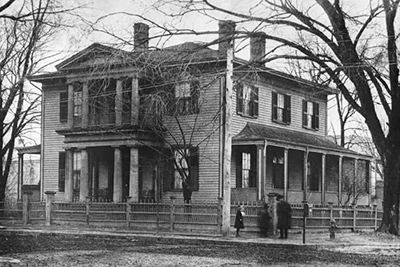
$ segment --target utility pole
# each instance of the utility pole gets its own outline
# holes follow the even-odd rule
[[[229,41],[229,45],[227,51],[227,66],[226,73],[225,86],[224,90],[225,104],[224,138],[223,163],[223,196],[222,219],[222,225],[221,229],[223,237],[229,237],[230,229],[230,220],[231,198],[231,166],[232,134],[231,130],[232,126],[232,112],[233,72],[233,56],[234,52],[233,41],[233,37]]]

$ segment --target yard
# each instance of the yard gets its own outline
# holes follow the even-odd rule
[[[296,246],[289,243],[283,245],[272,237],[270,241],[254,243],[244,237],[240,242],[231,242],[237,240],[233,238],[227,241],[219,239],[179,238],[171,238],[160,236],[104,235],[82,234],[67,234],[44,232],[30,233],[26,232],[0,231],[0,257],[10,257],[21,261],[21,266],[162,266],[301,266],[397,266],[400,259],[399,246],[380,248],[367,246],[330,246],[325,249],[318,249],[314,246]],[[389,236],[372,233],[349,236],[355,244],[364,244],[369,241],[375,244],[388,244],[388,240],[392,242],[393,238]],[[344,235],[342,240],[347,240]]]

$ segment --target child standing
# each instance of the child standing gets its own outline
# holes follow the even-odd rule
[[[236,215],[235,221],[234,228],[236,228],[236,237],[240,237],[240,229],[244,229],[244,227],[243,216],[245,215],[244,210],[244,208],[241,204],[238,208]]]

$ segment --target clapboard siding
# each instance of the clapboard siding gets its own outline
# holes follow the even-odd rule
[[[50,86],[43,85],[43,102],[44,104],[42,108],[43,124],[43,134],[42,139],[43,153],[42,157],[43,161],[43,191],[53,191],[57,192],[56,197],[57,201],[63,199],[63,193],[58,192],[58,180],[59,174],[58,165],[58,158],[59,152],[64,151],[63,142],[64,137],[56,133],[55,131],[66,127],[66,123],[61,123],[59,120],[59,114],[60,92],[65,91],[67,87],[54,85]]]
[[[243,129],[247,122],[251,122],[256,123],[273,126],[295,131],[303,132],[320,136],[326,136],[326,120],[327,122],[326,113],[327,103],[326,98],[323,100],[305,92],[301,93],[291,90],[291,88],[283,88],[276,85],[266,82],[244,80],[245,83],[256,85],[259,89],[259,114],[258,118],[251,118],[242,116],[237,114],[237,99],[236,92],[234,92],[233,99],[233,108],[232,106],[233,113],[232,122],[233,136],[239,133]],[[286,94],[291,96],[291,123],[287,125],[280,124],[272,121],[272,92]],[[319,105],[319,130],[316,131],[303,128],[302,125],[302,100],[317,102]],[[235,79],[239,79],[241,77],[235,77]]]
[[[190,115],[180,116],[179,120],[185,130],[187,141],[192,133],[194,133],[191,144],[196,145],[200,144],[199,149],[200,154],[199,161],[199,191],[194,191],[191,198],[200,201],[217,201],[219,193],[219,171],[220,165],[219,160],[220,144],[219,133],[220,119],[219,113],[220,109],[220,88],[219,79],[209,85],[210,79],[215,78],[214,76],[204,76],[200,82],[201,90],[200,101],[200,113],[198,115]],[[182,192],[163,192],[163,201],[168,200],[171,195],[179,199],[183,198]],[[175,129],[174,134],[181,139],[182,135],[172,119],[167,124],[169,129]],[[205,84],[209,86],[203,88]],[[168,140],[174,143],[172,140]]]

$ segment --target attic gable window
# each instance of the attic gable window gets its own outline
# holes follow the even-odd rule
[[[185,81],[175,84],[175,105],[176,107],[175,112],[180,115],[184,115],[200,113],[199,112],[198,102],[199,98],[199,89],[200,91],[199,81],[195,80]]]
[[[302,118],[303,123],[302,123],[304,128],[316,130],[320,129],[319,128],[319,104],[315,102],[311,102],[309,101],[303,100],[303,120]]]
[[[235,87],[236,87],[237,93],[237,112],[239,115],[253,117],[255,118],[258,117],[258,88],[254,86],[241,83],[237,83]]]
[[[276,122],[286,124],[290,124],[291,122],[291,99],[289,95],[272,92],[272,120]]]

